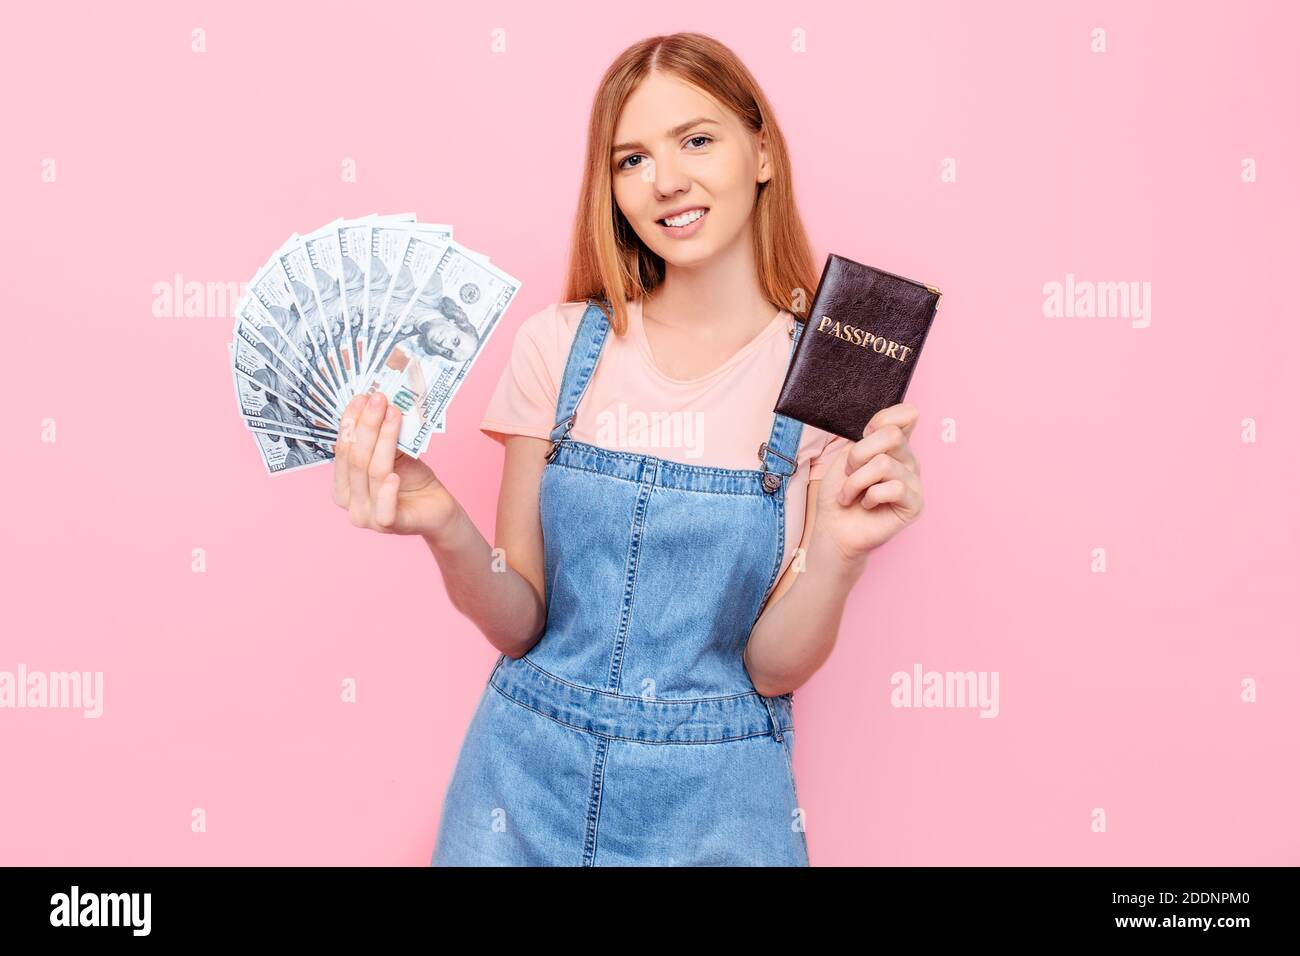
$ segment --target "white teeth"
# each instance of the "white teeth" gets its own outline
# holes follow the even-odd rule
[[[675,227],[685,226],[703,216],[706,210],[702,209],[695,209],[671,218],[663,220],[667,225]]]

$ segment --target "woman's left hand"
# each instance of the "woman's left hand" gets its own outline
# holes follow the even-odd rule
[[[908,442],[919,415],[916,406],[900,403],[881,410],[865,425],[863,437],[847,447],[829,467],[821,482],[813,534],[825,536],[849,563],[860,563],[869,551],[881,545],[919,517],[924,506],[919,464]]]

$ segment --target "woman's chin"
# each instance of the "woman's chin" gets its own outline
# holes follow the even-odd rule
[[[667,264],[680,268],[691,268],[700,266],[711,260],[717,251],[712,243],[686,246],[682,244],[676,244],[666,249],[653,249]]]

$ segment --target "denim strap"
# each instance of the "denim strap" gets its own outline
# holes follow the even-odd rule
[[[803,426],[802,422],[775,412],[772,429],[768,440],[759,446],[758,453],[761,469],[765,473],[763,481],[764,490],[773,493],[783,484],[782,479],[791,476],[797,468],[797,454]],[[806,324],[796,318],[792,332],[791,361]]]
[[[572,429],[578,405],[588,386],[610,328],[606,312],[608,301],[589,299],[569,352],[557,402],[556,421],[550,433],[553,454]],[[764,490],[774,492],[782,485],[782,479],[791,476],[797,468],[797,454],[803,426],[802,422],[776,412],[768,440],[759,446],[760,470],[764,472]],[[796,318],[792,332],[791,359],[806,325]]]
[[[589,299],[568,356],[557,403],[557,414],[556,423],[550,434],[551,440],[557,443],[567,436],[572,427],[576,409],[590,381],[610,326],[600,305],[594,299]]]

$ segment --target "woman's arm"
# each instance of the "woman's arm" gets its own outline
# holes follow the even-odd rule
[[[336,504],[347,510],[353,525],[387,534],[421,534],[442,571],[445,586],[454,607],[471,619],[493,646],[510,657],[521,657],[537,640],[545,626],[544,567],[538,493],[549,441],[520,435],[508,437],[498,508],[496,535],[501,550],[495,551],[429,465],[396,449],[402,414],[379,392],[355,397],[342,416],[335,448],[333,494]]]
[[[908,442],[919,414],[915,406],[902,403],[880,410],[864,428],[863,437],[838,455],[820,481],[809,481],[807,510],[801,543],[803,568],[799,571],[799,555],[791,562],[751,632],[743,658],[756,690],[764,696],[779,696],[800,687],[828,658],[836,640],[847,595],[865,568],[868,553],[918,518],[923,508],[920,466]]]
[[[441,570],[446,588],[454,606],[472,620],[492,645],[514,659],[529,651],[541,635],[546,618],[542,532],[537,504],[540,480],[550,442],[533,437],[513,435],[507,438],[502,482],[498,500],[495,537],[500,550],[495,552],[461,507],[441,532],[423,536]]]
[[[865,567],[866,555],[852,562],[836,550],[825,537],[814,534],[821,479],[808,483],[806,519],[799,548],[773,591],[750,636],[744,654],[745,665],[758,693],[764,696],[778,696],[800,687],[823,665],[834,647],[848,594]]]

